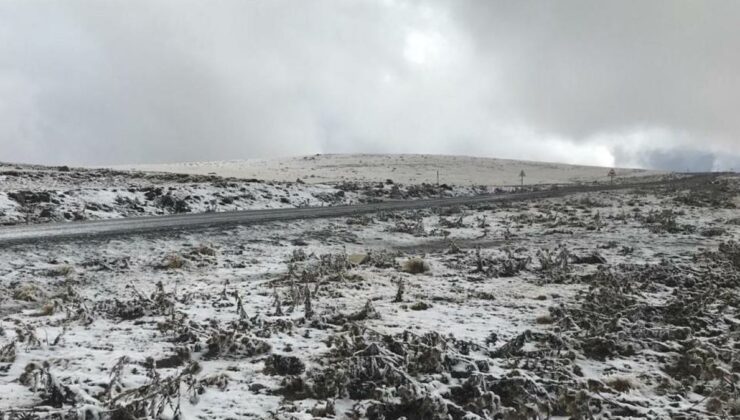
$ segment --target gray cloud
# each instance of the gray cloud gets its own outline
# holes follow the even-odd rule
[[[674,170],[690,172],[708,172],[713,170],[717,161],[717,157],[713,153],[694,150],[687,150],[683,149],[675,150],[650,150],[642,152],[636,156],[624,155],[618,147],[615,154],[616,161],[618,164],[622,162],[633,165],[653,168],[661,170]]]
[[[739,132],[740,122],[733,110],[740,106],[740,86],[734,81],[733,70],[740,65],[740,27],[735,20],[740,13],[740,3],[733,1],[696,2],[692,0],[600,2],[584,0],[560,2],[481,2],[468,0],[461,2],[460,14],[470,27],[481,56],[485,57],[491,71],[503,73],[501,91],[524,120],[532,121],[540,127],[584,139],[598,132],[638,126],[666,127],[720,135]]]
[[[732,1],[697,2],[693,1],[561,2],[442,0],[431,2],[393,0],[348,2],[336,0],[306,2],[282,0],[267,2],[164,0],[147,1],[7,0],[0,4],[0,160],[92,164],[250,158],[325,152],[454,153],[607,165],[625,163],[682,170],[687,161],[703,168],[711,154],[715,169],[735,162],[722,157],[738,149],[740,88],[732,74],[740,65],[740,28],[735,21],[740,4]],[[674,150],[702,150],[697,155]]]

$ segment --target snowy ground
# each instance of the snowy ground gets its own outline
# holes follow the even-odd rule
[[[609,168],[598,167],[463,156],[427,155],[383,155],[360,154],[356,155],[321,155],[263,160],[248,160],[140,165],[126,165],[118,168],[205,175],[209,174],[239,178],[253,178],[276,181],[294,181],[299,178],[309,183],[333,183],[345,181],[383,182],[389,178],[396,182],[406,184],[436,183],[438,170],[441,183],[456,185],[520,185],[519,175],[521,170],[525,171],[525,182],[531,184],[589,182],[608,182]],[[664,174],[656,171],[616,168],[618,179]]]
[[[88,220],[181,213],[299,207],[306,206],[326,206],[363,203],[388,199],[414,199],[445,196],[473,195],[493,191],[493,186],[441,186],[400,184],[393,182],[342,182],[331,184],[311,184],[300,182],[281,182],[239,178],[223,178],[215,176],[159,173],[127,172],[102,169],[57,168],[36,166],[0,165],[0,225]]]
[[[596,193],[514,204],[285,223],[95,241],[11,247],[0,255],[0,412],[7,418],[175,417],[186,418],[345,418],[400,419],[568,417],[726,418],[740,415],[740,244],[739,180],[727,178],[687,191],[662,189]]]

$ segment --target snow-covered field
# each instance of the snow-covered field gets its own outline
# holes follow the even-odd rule
[[[740,415],[740,222],[738,178],[726,178],[688,190],[664,188],[586,194],[514,204],[295,222],[68,243],[13,246],[0,253],[0,408],[3,418],[252,418],[303,419],[314,418],[427,419],[567,417],[580,418],[635,417],[662,418],[731,417]],[[261,206],[273,201],[256,196]]]
[[[405,184],[390,182],[341,182],[330,184],[312,184],[301,182],[285,182],[238,178],[225,178],[206,175],[130,172],[103,169],[59,168],[0,164],[0,225],[88,220],[181,213],[214,212],[241,210],[356,204],[389,199],[416,199],[433,197],[471,195],[494,191],[493,186],[447,185],[440,186]]]
[[[406,184],[437,183],[437,172],[439,172],[440,183],[455,185],[520,185],[519,172],[525,170],[525,182],[530,184],[588,182],[608,182],[609,168],[477,157],[434,155],[383,155],[363,154],[341,155],[330,154],[276,159],[178,163],[122,166],[117,168],[204,175],[209,174],[239,178],[252,178],[276,181],[293,181],[300,179],[308,183],[333,183],[347,181],[383,182],[389,178],[396,182]],[[635,169],[618,169],[616,170],[618,179],[640,176],[660,175],[664,172]]]
[[[185,163],[165,165],[143,165],[114,168],[77,168],[6,164],[0,163],[0,225],[88,220],[179,213],[354,204],[389,199],[414,199],[445,196],[472,195],[516,187],[521,183],[520,172],[525,171],[525,185],[611,182],[607,168],[454,156],[410,155],[319,155],[295,158],[247,161]],[[660,172],[617,168],[615,183],[654,180],[671,175]],[[437,185],[437,170],[441,176]]]
[[[184,163],[168,165],[144,165],[122,168],[76,168],[5,164],[0,163],[0,225],[88,220],[180,213],[355,204],[390,199],[414,199],[434,197],[472,195],[494,191],[498,188],[510,189],[522,182],[518,176],[521,170],[525,171],[525,187],[542,184],[611,182],[606,168],[467,157],[415,155],[319,155],[307,157],[254,161]],[[671,175],[653,171],[618,169],[615,183],[654,180]],[[436,179],[437,169],[440,173],[439,186]]]

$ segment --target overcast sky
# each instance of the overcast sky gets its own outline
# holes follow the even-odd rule
[[[0,160],[55,164],[113,164],[257,158],[306,154],[367,152],[460,154],[589,164],[701,170],[740,168],[740,1],[623,0],[610,2],[595,1],[387,0],[370,1],[88,0],[0,0]]]

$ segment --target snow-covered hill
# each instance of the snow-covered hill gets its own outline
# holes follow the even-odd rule
[[[116,169],[135,169],[145,171],[168,172],[205,175],[210,174],[228,177],[251,178],[274,181],[294,181],[299,178],[308,183],[330,183],[346,181],[360,181],[381,182],[391,178],[394,182],[407,184],[436,183],[438,170],[441,183],[457,185],[511,185],[520,183],[519,174],[524,169],[526,176],[524,182],[530,184],[608,181],[609,168],[477,157],[436,155],[331,154],[273,159],[134,165],[121,166]],[[658,175],[664,172],[635,169],[624,169],[616,168],[617,178]]]

